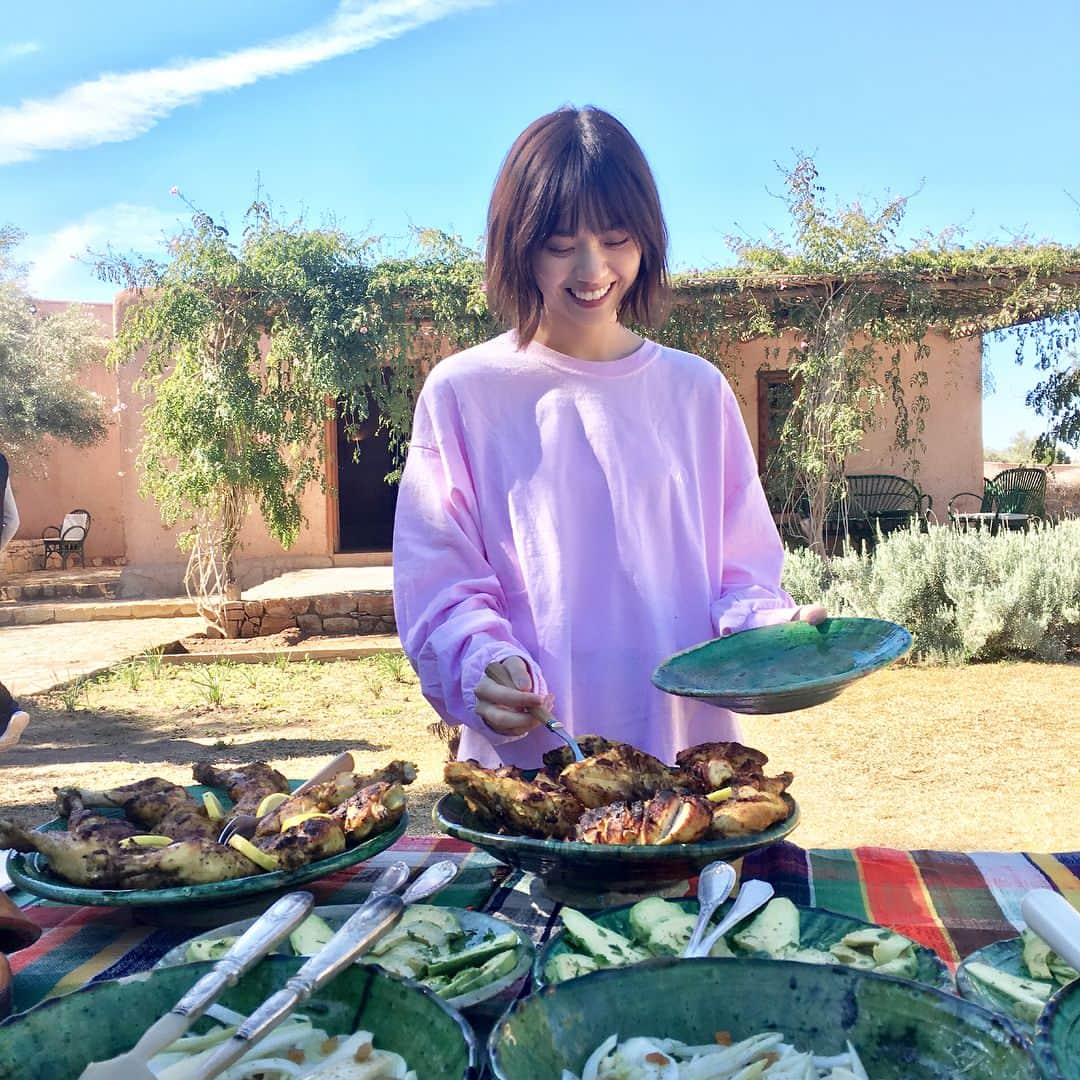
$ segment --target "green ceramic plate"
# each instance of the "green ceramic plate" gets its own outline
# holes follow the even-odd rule
[[[1055,1080],[1080,1080],[1080,978],[1068,984],[1053,995],[1040,1016],[1036,1026],[1034,1040],[1034,1055],[1045,1077]]]
[[[912,982],[831,966],[759,959],[707,960],[657,960],[627,968],[606,970],[542,990],[514,1005],[492,1031],[489,1048],[494,1075],[502,1080],[550,1080],[566,1068],[579,1075],[588,1056],[609,1034],[670,1036],[693,1044],[713,1044],[716,1032],[727,1031],[737,1040],[765,1031],[780,1031],[796,1046],[825,1055],[841,1052],[850,1039],[873,1080],[1031,1080],[1038,1076],[1026,1042],[1005,1019],[959,997]]]
[[[433,809],[433,821],[440,831],[475,845],[502,862],[541,877],[552,894],[565,898],[577,892],[586,893],[595,901],[598,893],[637,894],[690,878],[711,861],[731,859],[773,843],[788,835],[799,823],[799,809],[791,796],[783,795],[791,809],[787,819],[758,834],[735,838],[686,844],[615,846],[504,835],[483,830],[459,795],[450,792],[442,797]]]
[[[787,623],[759,628],[702,643],[669,658],[654,671],[652,681],[660,690],[748,714],[780,713],[808,708],[833,698],[849,684],[900,658],[912,647],[911,634],[900,625],[884,620],[856,618],[831,618],[816,626],[801,622]]]
[[[526,975],[533,963],[535,947],[531,939],[520,929],[505,921],[483,913],[460,908],[444,908],[456,916],[464,931],[466,946],[478,945],[487,934],[498,935],[512,929],[519,939],[518,962],[510,973],[473,992],[444,1000],[456,1010],[471,1010],[496,998]],[[254,917],[223,925],[192,938],[176,946],[160,959],[154,968],[170,967],[189,963],[187,956],[189,946],[195,941],[216,939],[225,936],[238,936],[254,923]],[[326,921],[336,931],[357,909],[357,905],[328,905],[314,908],[314,912]],[[275,951],[289,956],[293,955],[287,940]],[[370,957],[372,963],[378,963],[378,957]]]
[[[141,890],[95,889],[72,885],[52,872],[46,859],[39,853],[11,854],[7,869],[13,882],[28,892],[44,898],[73,905],[154,907],[196,904],[217,904],[293,887],[322,877],[370,858],[392,845],[406,830],[408,818],[407,813],[392,829],[335,855],[292,871],[267,872],[221,882]],[[214,790],[227,810],[232,804],[223,791],[193,784],[186,789],[199,799],[205,791]],[[41,826],[38,831],[63,831],[67,828],[65,819],[55,818]],[[100,812],[120,818],[123,811],[107,809]],[[294,787],[303,781],[289,781]]]
[[[876,928],[875,924],[816,907],[800,907],[800,943],[802,947],[826,950],[847,934],[860,930]],[[953,983],[946,966],[931,949],[915,944],[918,967],[914,981],[949,991],[953,990]],[[544,970],[551,959],[560,954],[577,951],[566,940],[561,930],[551,937],[536,957],[533,970],[534,986],[539,987],[546,985]],[[631,906],[627,905],[588,916],[594,921],[625,936],[630,936],[629,912]],[[672,900],[683,911],[696,917],[699,909],[696,899]],[[728,901],[719,910],[721,915],[726,913],[733,901]],[[730,946],[730,933],[727,938]]]
[[[995,942],[967,956],[958,967],[956,974],[957,991],[964,997],[1009,1017],[1020,1030],[1030,1033],[1032,1025],[1026,1023],[1013,1015],[1008,997],[972,978],[967,969],[970,962],[980,962],[1011,975],[1031,978],[1022,960],[1022,944],[1020,936]]]
[[[143,973],[118,980],[105,981],[43,1003],[0,1024],[0,1080],[75,1080],[90,1061],[106,1059],[130,1049],[150,1023],[170,1009],[213,964],[201,963]],[[423,987],[356,964],[344,970],[299,1009],[331,1034],[344,1034],[360,1029],[372,1031],[376,1047],[401,1054],[421,1080],[460,1080],[476,1068],[477,1050],[474,1035],[460,1016]],[[302,959],[270,956],[218,999],[225,1006],[247,1014],[300,968]]]

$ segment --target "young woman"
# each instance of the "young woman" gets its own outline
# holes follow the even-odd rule
[[[601,110],[565,108],[534,121],[513,144],[496,181],[487,219],[487,296],[495,312],[515,329],[438,363],[421,392],[398,500],[394,542],[394,606],[404,649],[418,671],[424,694],[447,724],[463,726],[459,755],[482,762],[534,767],[558,739],[529,716],[527,709],[546,700],[572,734],[593,733],[624,740],[669,762],[686,745],[738,736],[732,714],[655,690],[650,673],[668,655],[715,636],[796,618],[821,621],[823,608],[798,608],[779,586],[783,555],[735,397],[723,376],[708,361],[640,338],[626,323],[657,325],[667,293],[666,229],[653,176],[639,146],[618,120]],[[484,674],[491,662],[503,662],[518,689],[506,688]]]

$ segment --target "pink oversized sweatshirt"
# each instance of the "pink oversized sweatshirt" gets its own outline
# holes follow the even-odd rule
[[[394,540],[394,602],[403,647],[419,674],[423,692],[445,722],[463,726],[460,757],[534,768],[559,739],[542,726],[517,739],[498,735],[475,714],[475,688],[487,664],[516,654],[526,658],[538,691],[554,694],[554,712],[573,734],[595,733],[629,742],[670,763],[681,747],[739,734],[731,713],[654,689],[649,676],[666,656],[712,637],[793,618],[795,603],[779,586],[783,555],[734,394],[723,376],[704,359],[647,341],[627,357],[609,362],[581,361],[535,343],[520,351],[512,332],[441,361],[427,379],[417,405],[412,439],[398,498]]]

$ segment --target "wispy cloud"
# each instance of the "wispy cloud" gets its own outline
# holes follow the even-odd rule
[[[5,45],[0,45],[0,64],[19,59],[23,57],[40,51],[40,45],[35,42],[21,42]]]
[[[438,19],[494,2],[485,0],[342,0],[329,20],[313,29],[215,57],[181,61],[165,66],[121,74],[110,73],[72,87],[50,99],[25,101],[16,106],[0,109],[0,165],[29,160],[43,151],[83,148],[109,142],[128,141],[145,132],[177,108],[196,103],[205,96],[249,85],[263,79],[293,73],[324,61],[378,45]]]
[[[116,288],[110,285],[97,286],[91,270],[86,261],[88,250],[103,252],[109,244],[117,251],[133,251],[151,256],[164,254],[167,239],[182,227],[184,214],[168,213],[153,207],[123,203],[94,210],[77,221],[67,223],[51,233],[28,237],[20,247],[19,258],[28,264],[27,286],[31,295],[45,299],[89,299],[91,295],[110,295]]]

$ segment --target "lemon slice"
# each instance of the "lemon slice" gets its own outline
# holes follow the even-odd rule
[[[224,819],[225,815],[225,809],[215,793],[207,791],[203,794],[202,799],[205,810],[211,821],[218,821]]]
[[[706,795],[707,800],[716,803],[722,802],[731,797],[732,791],[730,785],[716,790]]]
[[[135,846],[149,848],[161,848],[170,845],[174,841],[170,837],[152,834],[138,834],[126,838],[121,842],[126,846]]]
[[[229,838],[228,844],[264,870],[269,871],[274,871],[278,869],[278,862],[275,856],[263,851],[246,838],[237,834],[235,834]]]
[[[268,795],[263,798],[258,806],[255,816],[260,817],[271,812],[280,806],[290,798],[288,794],[277,792]]]
[[[319,818],[332,819],[332,815],[325,813],[311,811],[313,812],[303,812],[295,814],[281,820],[281,832],[301,824],[305,821],[314,818]]]

